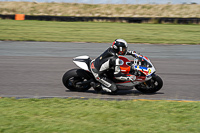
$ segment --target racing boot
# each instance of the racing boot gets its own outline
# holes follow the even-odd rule
[[[103,85],[101,85],[102,89],[103,90],[107,92],[111,93],[112,91]]]

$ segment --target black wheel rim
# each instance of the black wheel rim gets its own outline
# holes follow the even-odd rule
[[[144,90],[149,91],[153,90],[157,88],[159,84],[156,80],[151,79],[151,80],[148,81],[143,83],[143,84],[140,85],[142,86],[138,87]]]

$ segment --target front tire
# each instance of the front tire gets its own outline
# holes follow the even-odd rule
[[[139,91],[143,93],[154,93],[158,91],[162,88],[163,84],[163,82],[161,78],[157,75],[153,75],[151,79],[139,85],[135,86],[135,88]]]
[[[67,71],[63,76],[62,81],[65,87],[71,91],[75,91],[82,92],[86,91],[91,88],[90,84],[89,83],[87,84],[78,84],[78,83],[89,80],[90,78],[89,74],[84,70],[80,69],[74,69]]]

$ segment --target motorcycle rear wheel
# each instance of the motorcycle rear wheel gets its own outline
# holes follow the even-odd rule
[[[163,84],[163,82],[161,78],[157,75],[153,75],[152,78],[151,80],[150,78],[150,80],[143,83],[139,85],[135,86],[135,88],[139,91],[143,93],[154,93],[158,91],[162,88]]]
[[[63,76],[62,81],[65,87],[71,91],[75,91],[82,92],[86,91],[91,88],[90,84],[89,83],[87,84],[78,84],[78,83],[89,80],[91,78],[87,76],[86,71],[85,71],[81,69],[74,69],[67,71]]]

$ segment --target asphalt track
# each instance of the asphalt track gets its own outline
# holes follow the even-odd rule
[[[150,58],[156,68],[158,75],[164,80],[164,85],[161,90],[154,94],[143,94],[134,89],[127,91],[119,91],[116,95],[98,94],[92,89],[86,92],[73,92],[66,90],[61,81],[63,74],[68,70],[77,67],[72,63],[72,58],[79,55],[88,55],[94,58],[104,51],[104,50],[111,45],[107,43],[75,43],[53,42],[26,42],[4,41],[0,41],[0,97],[34,98],[48,98],[55,97],[70,98],[68,97],[77,98],[88,98],[111,99],[142,99],[173,100],[185,100],[200,101],[200,45],[175,45],[141,44],[129,44],[129,49],[137,52],[147,56]]]

